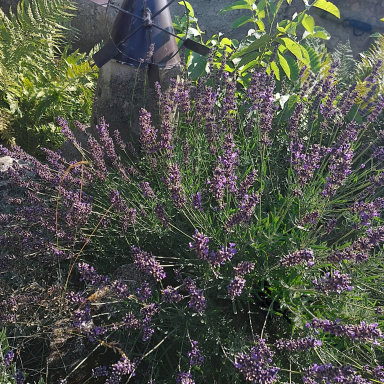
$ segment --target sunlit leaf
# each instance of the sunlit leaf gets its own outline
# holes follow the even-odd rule
[[[219,14],[221,14],[228,11],[243,9],[247,9],[252,10],[252,5],[250,5],[247,1],[243,0],[240,0],[228,6],[221,10],[220,10]]]
[[[189,12],[189,16],[194,17],[194,11],[192,7],[188,1],[180,1],[178,4],[185,6],[188,10]]]
[[[255,21],[253,19],[248,16],[242,16],[240,17],[234,21],[231,27],[232,28],[234,29],[239,27],[247,23]]]
[[[338,8],[331,2],[326,0],[316,0],[314,4],[311,6],[313,6],[326,11],[330,13],[338,18],[340,18],[340,12]]]
[[[273,71],[275,75],[276,79],[280,81],[280,71],[277,65],[273,60],[270,64],[270,66]]]
[[[280,65],[289,79],[290,79],[291,73],[291,71],[288,63],[284,56],[282,56],[279,52],[278,55]]]
[[[313,17],[309,15],[305,14],[304,15],[302,22],[303,27],[310,33],[313,34],[314,29],[315,25],[315,23]]]

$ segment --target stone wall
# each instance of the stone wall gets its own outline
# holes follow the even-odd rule
[[[75,46],[82,51],[89,51],[95,44],[108,37],[108,27],[111,28],[115,14],[110,7],[106,13],[106,8],[87,0],[75,0],[78,6],[78,13],[72,24],[80,30],[79,39]],[[231,25],[234,20],[248,11],[242,10],[233,11],[218,15],[219,10],[232,3],[236,0],[189,0],[195,11],[200,27],[205,33],[205,40],[220,31],[226,36],[240,40],[245,36],[251,24],[232,30]],[[384,0],[331,0],[339,7],[342,18],[354,18],[382,28],[384,33],[384,22],[379,20],[384,17]],[[355,36],[352,28],[344,28],[340,22],[331,18],[324,18],[312,8],[311,13],[316,20],[316,24],[324,27],[331,33],[332,37],[326,44],[332,49],[340,42],[344,42],[349,38],[355,56],[369,47],[373,39],[369,37],[370,33],[365,33],[361,36]],[[282,7],[278,16],[280,20],[292,17],[293,13],[304,9],[303,0],[293,0],[292,5]],[[176,1],[171,6],[171,15],[182,15],[185,9]],[[0,6],[6,10],[10,5],[15,5],[20,0],[0,0]],[[118,5],[123,0],[110,0]],[[100,3],[106,2],[108,0],[94,0]]]

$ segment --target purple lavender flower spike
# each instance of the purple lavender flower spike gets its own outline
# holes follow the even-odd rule
[[[84,281],[89,283],[93,285],[100,285],[108,282],[109,280],[108,276],[104,276],[100,275],[95,271],[94,267],[86,263],[78,263],[77,267],[81,276],[80,281]]]
[[[331,363],[326,365],[322,364],[322,365],[315,364],[311,367],[307,369],[305,374],[302,379],[305,384],[315,384],[324,382],[330,384],[345,383],[368,384],[372,382],[363,378],[359,375],[349,366],[333,367]]]
[[[105,384],[116,384],[120,383],[123,376],[132,374],[133,377],[135,375],[134,371],[136,367],[136,364],[132,363],[127,357],[122,357],[119,361],[111,366],[111,373],[110,375],[105,382]]]
[[[234,366],[244,375],[245,380],[254,383],[267,384],[271,384],[277,381],[278,377],[279,368],[271,364],[274,353],[268,347],[263,339],[257,341],[257,345],[251,348],[249,354],[243,353],[238,353],[235,358]]]
[[[180,372],[177,377],[176,382],[178,384],[195,384],[195,382],[193,379],[192,375],[188,372]]]
[[[307,338],[292,339],[288,340],[284,339],[280,339],[275,342],[275,347],[279,350],[286,350],[294,352],[299,351],[308,351],[312,348],[315,348],[316,346],[320,346],[322,345],[321,341],[310,337],[305,337]]]
[[[247,273],[248,274],[253,271],[255,267],[255,263],[247,261],[243,261],[245,262],[240,262],[235,268],[234,266],[234,271],[236,276],[244,277]]]
[[[15,384],[24,384],[25,382],[25,378],[23,372],[21,370],[17,370],[15,377]]]
[[[191,351],[187,353],[187,355],[190,359],[190,366],[200,366],[202,365],[204,361],[204,357],[201,352],[198,348],[197,344],[199,343],[196,341],[191,340],[192,351],[191,349]]]
[[[335,292],[338,294],[340,294],[345,291],[350,291],[354,288],[351,285],[351,276],[347,274],[341,274],[338,270],[335,270],[331,277],[330,273],[326,273],[326,276],[321,279],[319,283],[316,278],[313,282],[315,289],[320,291],[327,295],[330,293]]]
[[[310,266],[314,266],[314,255],[312,250],[308,249],[304,249],[302,250],[298,250],[291,254],[291,253],[283,257],[280,262],[281,265],[289,267],[299,265],[305,262]]]
[[[107,377],[109,375],[109,371],[107,370],[106,366],[102,366],[104,367],[97,367],[94,369],[92,369],[92,377],[96,377],[94,378],[101,377]]]
[[[103,149],[104,149],[107,156],[113,163],[116,163],[118,159],[116,154],[114,145],[113,141],[110,136],[108,131],[109,125],[105,123],[104,117],[100,118],[99,124],[95,126],[96,131],[98,132]]]
[[[137,295],[140,301],[144,302],[148,300],[151,296],[151,292],[152,293],[149,285],[147,282],[143,282],[140,287],[136,289]]]
[[[228,292],[228,294],[233,301],[235,299],[233,298],[240,296],[245,285],[246,281],[243,277],[237,276],[235,276],[234,279],[231,280],[227,288]]]
[[[166,183],[170,192],[172,198],[177,209],[182,209],[186,202],[186,198],[183,187],[181,183],[181,173],[178,164],[171,164],[168,170],[169,174],[169,178],[168,178]]]
[[[169,219],[162,204],[156,204],[154,211],[157,217],[161,223],[165,228],[168,228],[169,226]]]
[[[176,303],[182,300],[183,298],[183,296],[178,293],[176,289],[170,286],[168,286],[168,287],[162,290],[162,300],[167,303]]]
[[[189,307],[197,312],[201,315],[203,314],[205,310],[207,305],[207,301],[204,296],[203,294],[203,290],[201,289],[197,289],[195,281],[194,282],[191,278],[187,278],[183,281],[185,286],[188,290],[190,295],[190,298]]]
[[[308,328],[312,328],[316,331],[321,330],[325,333],[337,336],[346,337],[354,341],[370,341],[377,344],[377,339],[383,339],[384,335],[378,326],[378,323],[367,324],[363,321],[359,324],[353,324],[341,325],[340,320],[332,321],[326,320],[324,319],[314,318],[311,323],[307,323],[306,326]]]
[[[11,350],[5,354],[3,362],[4,366],[6,367],[10,366],[14,358],[14,352],[15,351]]]
[[[157,136],[157,131],[151,124],[151,113],[142,108],[140,114],[139,120],[140,128],[140,142],[142,147],[144,151],[151,153],[157,151],[158,147],[156,140]]]
[[[201,192],[198,192],[192,196],[192,202],[191,202],[194,209],[199,210],[202,212],[204,212],[204,209],[202,205],[202,197],[200,193]]]
[[[165,273],[159,262],[156,261],[154,256],[150,253],[141,250],[141,249],[131,245],[131,252],[133,260],[135,264],[141,271],[154,277],[158,282],[166,277]]]
[[[193,236],[194,241],[193,243],[189,243],[189,247],[194,250],[199,260],[206,261],[207,261],[209,253],[209,249],[208,245],[209,241],[209,238],[204,235],[196,230],[195,229],[195,233]]]

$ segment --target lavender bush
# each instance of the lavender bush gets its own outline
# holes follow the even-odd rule
[[[25,371],[47,375],[52,382],[81,382],[104,383],[227,383],[254,382],[354,383],[383,382],[383,292],[383,163],[377,151],[383,144],[382,132],[375,132],[375,119],[383,106],[382,100],[360,100],[353,87],[339,95],[334,78],[336,62],[328,72],[315,79],[304,67],[298,82],[286,85],[278,95],[273,77],[261,70],[254,71],[247,94],[236,94],[236,77],[225,72],[223,67],[192,84],[185,76],[173,81],[166,93],[157,85],[162,123],[155,128],[148,111],[141,109],[141,145],[139,149],[121,139],[119,132],[111,132],[103,119],[97,127],[98,137],[89,136],[87,149],[82,147],[62,118],[57,122],[66,138],[78,148],[84,160],[70,163],[60,153],[44,149],[48,161],[41,163],[18,148],[1,148],[1,153],[25,160],[26,166],[15,165],[8,170],[9,182],[19,194],[9,199],[13,212],[1,215],[1,263],[4,274],[0,317],[9,334],[12,347],[31,359],[25,344],[52,343],[59,325],[68,339],[81,343],[82,358],[50,370],[51,358],[43,347],[40,368],[25,366]],[[372,103],[360,125],[355,117],[368,103]],[[374,84],[374,78],[366,78],[367,95]]]

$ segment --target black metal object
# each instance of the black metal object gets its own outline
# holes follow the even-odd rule
[[[169,69],[180,63],[179,50],[175,38],[181,39],[173,32],[172,22],[169,7],[175,0],[171,0],[168,4],[167,0],[125,0],[121,7],[109,4],[113,8],[119,10],[110,35],[110,41],[100,50],[93,57],[97,66],[100,68],[112,59],[122,63],[148,69],[150,80],[158,81],[159,77],[159,69]],[[202,55],[207,55],[210,49],[188,38],[183,40],[183,44],[186,48]],[[152,44],[154,45],[154,52],[148,63],[145,60]]]
[[[373,26],[367,23],[354,19],[344,19],[342,23],[343,27],[349,27],[353,28],[353,32],[355,36],[360,36],[362,35],[366,32],[371,32],[373,28]]]

